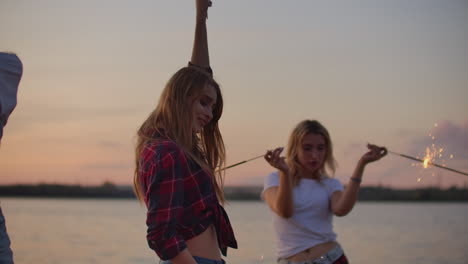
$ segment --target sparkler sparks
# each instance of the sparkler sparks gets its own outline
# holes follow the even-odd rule
[[[409,159],[423,163],[423,164],[427,162],[428,167],[429,165],[444,169],[461,174],[467,176],[468,176],[468,173],[453,169],[448,167],[444,165],[440,165],[432,162],[429,160],[425,160],[414,157],[408,155],[402,154],[396,152],[390,151],[388,151],[389,153],[403,157]]]
[[[468,176],[468,173],[464,172],[451,168],[447,167],[445,163],[444,156],[445,151],[444,148],[437,148],[435,142],[436,137],[431,133],[429,133],[429,136],[433,141],[430,147],[426,147],[425,154],[424,158],[415,157],[395,152],[389,150],[388,153],[419,162],[412,165],[420,165],[424,168],[430,168],[430,166],[436,167],[467,176]],[[263,157],[263,154],[234,164],[233,164],[220,170],[226,170],[256,159]],[[452,159],[454,158],[454,154],[450,154],[448,158]],[[442,164],[436,163],[436,160],[441,160]],[[420,182],[423,180],[419,177],[416,181]],[[438,123],[434,123],[434,127],[438,127]]]
[[[432,166],[444,169],[464,175],[468,177],[468,173],[453,169],[446,166],[444,156],[444,148],[437,147],[435,142],[436,138],[431,131],[428,136],[432,139],[432,143],[430,147],[426,147],[425,154],[424,158],[414,157],[390,151],[388,152],[405,158],[407,158],[419,162],[412,165],[421,165],[424,169],[428,168]],[[454,155],[450,153],[449,159],[453,159]],[[439,125],[435,122],[434,126],[436,129]],[[437,160],[440,160],[442,164],[436,164]],[[422,178],[418,178],[418,182],[420,182]]]

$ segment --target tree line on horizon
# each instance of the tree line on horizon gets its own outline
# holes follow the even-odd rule
[[[61,184],[45,184],[23,185],[21,184],[0,186],[0,196],[5,197],[42,197],[65,198],[113,198],[136,199],[131,186],[118,186],[110,182],[106,182],[101,185],[97,186],[65,185]],[[412,189],[396,189],[378,186],[379,187],[370,187],[362,186],[359,195],[359,200],[364,201],[468,201],[468,188],[461,188],[453,187],[446,189],[431,187]],[[227,186],[225,189],[225,196],[227,200],[261,200],[260,195],[263,188],[259,186],[249,186],[237,187]]]

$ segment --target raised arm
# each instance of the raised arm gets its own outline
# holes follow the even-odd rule
[[[208,45],[207,32],[206,21],[208,14],[208,9],[211,4],[211,0],[196,0],[196,21],[194,41],[193,47],[192,51],[191,64],[205,69],[210,68]]]
[[[378,160],[385,156],[387,152],[386,148],[368,144],[369,151],[364,154],[358,162],[354,172],[347,185],[343,192],[339,191],[333,193],[331,200],[331,208],[334,214],[338,216],[342,216],[346,215],[351,211],[355,204],[358,198],[358,194],[364,170],[366,165],[370,163]]]

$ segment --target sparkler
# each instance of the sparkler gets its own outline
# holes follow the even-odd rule
[[[434,160],[443,156],[444,148],[436,148],[434,141],[435,137],[431,132],[429,135],[433,142],[431,148],[427,147],[426,152],[424,159],[420,159],[419,157],[413,157],[408,155],[395,152],[391,151],[388,151],[389,153],[405,158],[422,163],[422,168],[428,168],[428,166],[433,166],[463,175],[468,176],[468,173],[457,170],[446,166],[444,160],[442,165],[435,163]],[[233,164],[220,170],[225,170],[245,163],[262,157],[265,155],[260,155],[234,164]],[[434,123],[434,127],[438,127],[438,123]],[[453,155],[450,155],[450,158],[453,158]],[[420,181],[420,179],[417,180]]]
[[[424,159],[421,159],[417,158],[407,155],[391,151],[387,151],[390,153],[399,156],[416,161],[420,162],[422,163],[424,168],[426,168],[430,165],[440,168],[444,169],[457,173],[467,176],[468,176],[468,173],[453,169],[445,166],[446,165],[441,165],[434,163],[431,161],[432,159],[431,155],[428,153]]]
[[[390,151],[388,152],[395,155],[416,161],[421,162],[422,168],[427,168],[431,165],[439,168],[448,170],[463,175],[468,176],[468,173],[447,167],[443,158],[444,154],[444,148],[436,147],[436,137],[433,132],[430,132],[428,136],[432,139],[432,144],[426,148],[424,159],[420,159],[419,157],[414,157],[407,155]],[[436,159],[441,159],[442,165],[435,163]],[[436,122],[433,127],[436,128],[439,126]],[[453,154],[450,154],[450,159],[453,159]],[[420,177],[417,182],[421,181]]]
[[[427,168],[429,165],[454,172],[460,174],[467,176],[468,176],[468,173],[464,172],[451,168],[448,167],[444,165],[440,165],[432,162],[431,160],[433,159],[432,154],[428,153],[427,153],[425,158],[421,159],[404,154],[399,153],[391,151],[387,152],[404,158],[406,158],[415,161],[421,162],[422,163],[424,168]],[[228,166],[220,170],[226,170],[256,159],[260,158],[264,156],[264,154],[257,156]]]
[[[222,169],[220,171],[229,169],[230,168],[240,165],[253,160],[260,158],[264,156],[264,154],[257,156],[243,161],[233,164]]]

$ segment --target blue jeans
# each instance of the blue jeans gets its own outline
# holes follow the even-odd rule
[[[333,264],[338,263],[347,264],[348,262],[346,257],[344,254],[343,250],[339,244],[334,248],[332,249],[322,256],[316,259],[312,259],[304,261],[289,261],[286,259],[279,258],[277,261],[278,264]]]
[[[2,212],[1,207],[0,208],[0,263],[5,264],[13,264],[13,256],[12,252],[10,248],[10,240],[6,231],[5,219]]]
[[[227,263],[223,260],[214,260],[200,257],[194,256],[192,257],[196,260],[197,264],[225,264]],[[169,260],[162,260],[161,259],[160,264],[171,264],[173,263]]]

